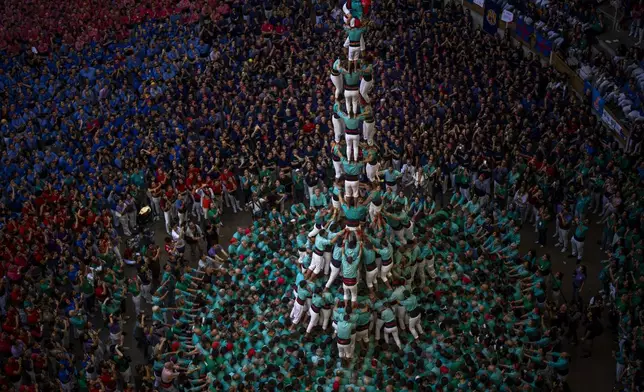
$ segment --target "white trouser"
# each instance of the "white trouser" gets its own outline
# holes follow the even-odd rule
[[[134,211],[127,213],[128,217],[128,221],[131,229],[134,230],[136,230],[137,226],[137,221],[136,223],[137,215],[137,211]]]
[[[373,85],[373,79],[369,81],[367,81],[363,78],[364,79],[361,79],[359,91],[363,99],[368,103],[370,103],[369,93],[371,92]]]
[[[224,192],[224,198],[225,196],[227,206],[232,206],[234,210],[239,209],[241,209],[239,203],[239,202],[233,194],[229,192]]]
[[[345,180],[345,197],[359,197],[359,181],[351,181]]]
[[[426,261],[426,263],[427,271],[431,279],[435,279],[436,277],[435,265],[435,261],[433,257],[432,258]]]
[[[376,181],[376,175],[379,169],[379,162],[374,165],[367,163],[366,166],[366,175],[370,182],[372,182]]]
[[[148,303],[152,303],[151,288],[151,284],[147,284],[149,285],[141,285],[141,295],[146,302]]]
[[[181,227],[186,221],[186,212],[184,211],[182,212],[178,212],[179,224]]]
[[[330,288],[333,283],[339,274],[341,268],[337,267],[335,267],[332,263],[330,266],[330,274],[326,284],[325,285],[326,289]]]
[[[358,59],[360,53],[358,52],[363,51],[367,48],[366,47],[363,34],[360,38],[360,42],[359,46],[351,46],[351,42],[348,37],[345,40],[343,47],[348,48],[349,48],[349,61],[353,61]],[[357,57],[353,58],[352,57],[352,48],[354,52],[353,55]]]
[[[162,212],[161,208],[160,207],[160,198],[158,197],[151,197],[154,214],[157,216],[160,216]]]
[[[338,209],[342,206],[341,205],[339,200],[336,200],[332,198],[331,200],[332,202],[332,206],[334,209]]]
[[[322,227],[318,227],[318,225],[315,225],[311,231],[309,232],[307,236],[309,237],[313,237],[313,238],[321,231]]]
[[[325,331],[328,327],[328,325],[331,317],[332,310],[330,309],[324,309],[324,307],[321,311],[322,319],[322,327]]]
[[[379,341],[380,339],[381,334],[381,330],[385,323],[383,320],[377,318],[375,324],[375,335],[376,341]]]
[[[583,256],[584,246],[584,241],[579,241],[573,236],[572,241],[571,239],[572,247],[572,252],[573,256],[576,256],[578,260],[581,260]]]
[[[425,270],[426,266],[426,262],[424,259],[420,262],[416,262],[412,268],[412,275],[411,280],[413,281],[415,278],[416,272],[418,272],[420,277],[421,285],[423,288],[426,282],[426,275]]]
[[[374,221],[376,215],[380,212],[382,208],[382,204],[378,206],[372,203],[370,203],[369,208],[369,213],[371,221]]]
[[[413,221],[410,221],[410,223],[409,227],[405,228],[404,229],[404,235],[407,240],[413,240],[415,236],[414,236],[413,232],[414,226]]]
[[[396,159],[392,158],[391,163],[392,161],[392,166],[395,170],[400,171],[401,169],[402,163],[400,159]]]
[[[112,247],[112,250],[116,256],[118,260],[122,260],[123,259],[121,254],[120,252],[119,245],[118,243]]]
[[[339,357],[343,359],[345,358],[350,359],[352,356],[352,345],[350,344],[343,344],[337,343]]]
[[[345,132],[345,126],[344,122],[341,118],[337,118],[334,116],[332,117],[332,121],[334,132],[334,139],[336,143],[340,143],[341,139]]]
[[[164,216],[166,231],[169,235],[171,232],[171,210],[169,210],[163,212]]]
[[[340,95],[343,90],[343,79],[342,74],[335,75],[331,74],[330,78],[335,88],[335,96],[336,100],[340,98]]]
[[[308,188],[308,195],[307,199],[311,199],[315,192],[316,186],[317,188],[317,184],[313,186],[307,186]]]
[[[293,308],[291,312],[290,317],[292,320],[293,324],[298,324],[301,320],[306,310],[306,301],[305,304],[301,304],[296,300],[294,303]]]
[[[126,236],[130,236],[131,234],[129,226],[129,221],[128,216],[127,214],[123,214],[118,218],[119,220],[119,222],[123,229],[123,231]]]
[[[322,255],[318,255],[315,251],[312,255],[312,260],[308,270],[312,271],[316,275],[320,273],[324,267],[324,262],[325,264],[324,258]]]
[[[323,268],[325,276],[329,276],[330,272],[330,267],[332,255],[331,252],[324,252],[323,258],[324,260]]]
[[[390,260],[390,264],[386,265],[382,265],[380,269],[380,275],[381,279],[383,282],[387,282],[388,280],[388,275],[390,275],[390,272],[393,267],[394,264],[392,260]]]
[[[319,313],[315,312],[313,309],[309,309],[310,320],[306,331],[308,333],[310,333],[318,324],[320,317]]]
[[[421,319],[420,314],[417,316],[409,319],[409,327],[410,331],[414,337],[414,339],[418,339],[419,338],[419,334],[423,334],[424,332],[421,325]]]
[[[400,327],[404,332],[406,330],[406,326],[408,322],[406,315],[406,311],[404,307],[401,305],[396,305],[396,313]]]
[[[357,331],[355,340],[357,341],[361,341],[368,344],[369,342],[369,329],[364,329],[366,330]]]
[[[347,113],[352,113],[357,114],[358,112],[359,98],[359,91],[357,90],[351,90],[345,89],[344,94],[346,102],[345,101]]]
[[[471,199],[470,194],[469,188],[463,188],[461,187],[460,189],[463,196],[469,201]]]
[[[335,174],[335,178],[338,179],[341,177],[344,172],[343,171],[343,167],[341,162],[339,161],[335,161],[334,159],[333,163]]]
[[[119,216],[118,218],[119,213],[117,211],[113,210],[111,210],[112,220],[113,218],[113,224],[115,228],[118,228],[120,225]]]
[[[559,241],[562,245],[564,249],[568,249],[569,236],[568,235],[569,230],[567,229],[565,229],[559,228]]]
[[[373,287],[379,273],[380,272],[378,268],[377,267],[370,271],[366,271],[366,283],[368,288],[370,289]]]
[[[194,201],[192,204],[192,213],[197,219],[201,220],[202,216],[202,209],[201,205],[199,201]]]
[[[363,138],[371,145],[373,144],[373,140],[375,133],[375,122],[370,122],[364,121],[363,124]]]
[[[344,299],[345,301],[350,300],[352,301],[350,302],[356,303],[357,301],[357,283],[349,286],[343,283]]]
[[[134,296],[133,294],[132,298],[135,308],[135,312],[137,316],[140,314],[141,308],[141,295],[139,292],[139,295]]]
[[[361,50],[360,47],[353,46],[349,46],[348,49],[348,60],[351,61],[356,61],[360,58],[360,54]]]
[[[394,328],[385,328],[384,331],[384,338],[386,343],[389,343],[389,335],[392,335],[395,342],[399,349],[402,349],[397,327],[392,327]]]
[[[360,134],[353,134],[345,133],[346,147],[346,151],[347,159],[356,161],[358,160],[359,150]]]

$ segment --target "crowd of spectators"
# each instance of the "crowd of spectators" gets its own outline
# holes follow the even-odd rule
[[[641,67],[642,51],[639,46],[644,29],[640,28],[641,22],[641,2],[624,4],[620,15],[624,15],[619,24],[629,30],[629,35],[638,41],[629,46],[621,45],[616,56],[609,56],[603,50],[593,51],[592,46],[597,43],[596,37],[606,31],[606,23],[610,23],[599,9],[600,3],[592,1],[546,1],[523,2],[502,1],[503,8],[514,13],[515,19],[521,17],[540,34],[552,41],[552,48],[562,54],[569,65],[578,70],[582,79],[590,81],[601,93],[607,103],[616,105],[623,114],[619,113],[620,120],[634,129],[631,134],[640,135],[640,122],[644,117],[641,102],[641,87],[643,72]]]
[[[185,0],[180,3],[104,5],[99,1],[83,6],[18,1],[3,17],[0,69],[2,165],[0,321],[1,388],[25,391],[46,390],[325,390],[537,390],[565,388],[571,343],[584,342],[585,355],[592,355],[592,339],[601,333],[602,304],[609,308],[619,339],[616,380],[629,391],[641,386],[642,330],[642,158],[623,151],[592,114],[589,103],[569,93],[561,76],[507,38],[491,37],[473,26],[471,16],[458,5],[432,12],[408,3],[374,2],[367,34],[367,58],[373,59],[374,88],[371,97],[377,130],[373,146],[361,145],[362,156],[382,169],[381,214],[346,205],[331,162],[345,150],[333,144],[333,86],[328,77],[335,57],[344,58],[340,8],[316,5],[314,25],[309,10],[300,2],[213,3],[202,9]],[[353,308],[362,324],[372,311],[394,308],[400,337],[385,327],[384,342],[372,339],[344,363],[337,362],[338,350],[330,325],[302,321],[292,310],[301,302],[332,309],[336,327]],[[343,283],[312,278],[306,271],[322,225],[335,240],[334,259],[347,264],[346,254],[358,254],[358,304],[344,305]],[[602,244],[608,255],[600,280],[605,290],[586,305],[584,256],[584,243],[592,214],[603,223]],[[247,209],[254,213],[254,226],[237,231],[227,246],[219,247],[219,231],[229,215]],[[378,248],[378,271],[390,248],[394,267],[369,291],[364,253]],[[163,244],[133,241],[142,230],[145,206],[168,234]],[[535,229],[540,243],[524,256],[517,251],[526,227]],[[579,262],[574,277],[561,276],[555,262],[571,253]],[[381,184],[361,178],[370,192],[359,201],[373,204]],[[561,255],[539,252],[553,234],[561,244]],[[347,235],[348,214],[358,214],[361,230]],[[560,294],[563,283],[573,286],[573,297],[566,301]],[[131,364],[131,350],[140,350],[147,362]],[[421,317],[410,334],[409,314],[419,309]],[[138,347],[124,347],[124,335],[131,332]],[[376,312],[368,329],[381,337]],[[43,23],[15,23],[22,18],[40,17]],[[342,268],[344,279],[355,270]]]

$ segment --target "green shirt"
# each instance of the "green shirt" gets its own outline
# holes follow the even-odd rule
[[[344,156],[341,160],[343,167],[344,172],[348,175],[353,176],[358,176],[362,174],[364,164],[361,162],[351,162],[347,160]]]
[[[579,242],[580,241],[584,241],[586,236],[587,230],[588,232],[588,227],[582,224],[580,224],[576,227],[574,235]]]
[[[340,339],[351,339],[352,332],[354,327],[354,325],[348,321],[347,321],[342,320],[337,323],[337,337]]]
[[[418,307],[418,304],[417,297],[413,295],[410,296],[410,297],[399,302],[403,305],[403,306],[407,312],[410,312],[414,310]]]
[[[381,315],[381,319],[386,323],[392,322],[395,321],[396,317],[393,311],[389,308],[385,308],[382,313]]]
[[[359,261],[355,257],[351,263],[350,264],[347,260],[346,254],[345,256],[342,260],[342,273],[344,278],[357,278],[358,271],[359,267]]]

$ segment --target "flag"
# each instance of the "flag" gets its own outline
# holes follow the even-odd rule
[[[535,48],[537,52],[541,54],[545,57],[549,57],[552,51],[552,48],[553,44],[551,40],[541,34],[541,33],[537,32],[536,37],[536,43]]]
[[[529,25],[526,23],[524,17],[519,17],[516,23],[516,34],[524,41],[529,43],[530,41],[530,37],[533,33],[534,31],[534,27]]]
[[[483,29],[488,33],[493,35],[497,32],[502,10],[501,6],[496,3],[492,1],[486,1],[485,4],[483,25]]]
[[[601,95],[601,93],[594,87],[592,87],[592,106],[599,116],[602,116],[604,109],[605,101]]]

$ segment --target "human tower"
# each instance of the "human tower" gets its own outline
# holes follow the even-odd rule
[[[300,248],[299,262],[304,277],[295,288],[292,314],[293,328],[309,315],[307,335],[320,325],[324,331],[332,323],[340,358],[347,366],[353,357],[356,342],[360,343],[364,352],[370,342],[369,331],[375,331],[375,339],[379,340],[382,329],[385,342],[392,338],[400,350],[402,345],[398,335],[398,320],[401,326],[408,327],[416,340],[423,333],[420,323],[420,308],[416,299],[408,290],[411,284],[392,288],[392,272],[395,262],[393,245],[379,229],[387,225],[398,244],[415,243],[412,226],[408,216],[401,212],[400,217],[382,211],[382,199],[376,149],[374,145],[375,124],[372,108],[373,67],[370,56],[364,56],[366,21],[370,6],[368,1],[350,0],[343,5],[346,59],[335,59],[331,71],[331,79],[335,87],[333,160],[336,178],[332,192],[332,212],[322,214],[308,235],[308,244]],[[341,291],[344,301],[336,300],[331,292],[339,275],[342,281]],[[359,300],[358,285],[362,280],[369,291],[369,298]],[[390,294],[386,300],[377,290],[378,279],[382,282]],[[363,172],[367,176],[362,183],[367,192],[361,195],[361,179]],[[424,281],[424,264],[420,262],[417,266]],[[341,149],[342,136],[346,143],[346,152]],[[389,218],[390,223],[386,223],[383,214]]]

